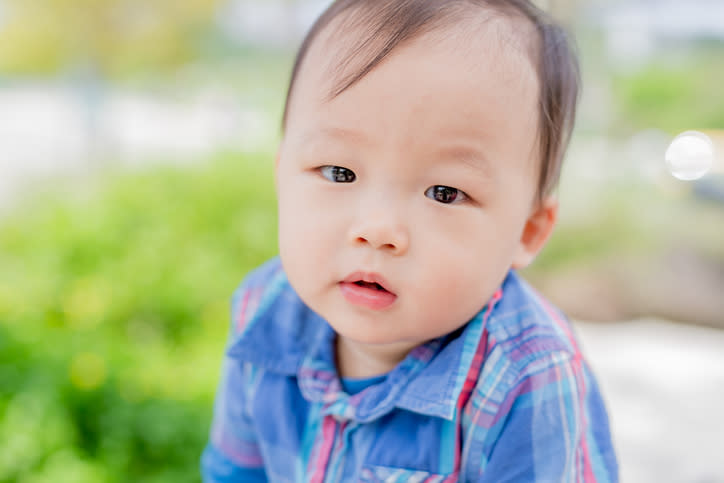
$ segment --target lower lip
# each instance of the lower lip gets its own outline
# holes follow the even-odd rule
[[[396,300],[397,296],[389,292],[357,285],[354,283],[340,282],[340,290],[347,301],[352,304],[376,310],[382,310],[393,304]]]

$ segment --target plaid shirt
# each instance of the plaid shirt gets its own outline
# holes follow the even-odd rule
[[[232,304],[232,337],[224,364],[209,442],[202,457],[202,474],[206,482],[450,482],[457,481],[496,482],[617,482],[617,464],[611,442],[606,412],[595,380],[582,357],[566,319],[511,271],[497,292],[476,317],[458,331],[417,347],[381,382],[351,396],[343,390],[334,363],[334,333],[330,326],[301,301],[289,284],[277,258],[253,272],[236,292]]]

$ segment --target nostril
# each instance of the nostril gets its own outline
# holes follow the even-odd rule
[[[400,240],[400,244],[394,237],[372,236],[363,236],[356,234],[350,238],[352,244],[356,246],[368,246],[372,248],[392,253],[397,253],[405,249],[406,244],[405,240]]]
[[[369,244],[381,249],[394,251],[397,250],[397,246],[393,243],[385,243],[378,245],[373,243],[365,237],[356,237],[356,244]]]

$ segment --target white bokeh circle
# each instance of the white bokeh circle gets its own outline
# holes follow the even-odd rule
[[[673,139],[666,152],[665,159],[667,167],[672,175],[678,179],[686,181],[691,181],[699,179],[707,173],[712,166],[714,155],[714,147],[712,141],[706,134],[696,131],[688,131],[678,135],[677,137]]]

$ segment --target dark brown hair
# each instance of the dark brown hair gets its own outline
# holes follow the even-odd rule
[[[339,72],[347,72],[349,64],[354,61],[355,65],[351,72],[341,77],[330,94],[330,98],[336,97],[364,77],[386,58],[397,46],[435,28],[451,25],[463,16],[469,18],[472,13],[497,13],[512,19],[520,19],[529,23],[532,29],[522,29],[520,35],[534,38],[523,40],[530,44],[529,55],[538,75],[540,84],[538,132],[540,163],[537,196],[538,200],[549,194],[558,183],[561,165],[573,128],[580,87],[580,75],[577,57],[566,32],[545,13],[528,0],[337,0],[319,17],[305,37],[296,57],[286,98],[282,129],[285,125],[294,85],[305,57],[312,43],[328,25],[347,12],[346,21],[338,30],[363,32],[362,37],[356,41],[340,64]]]

